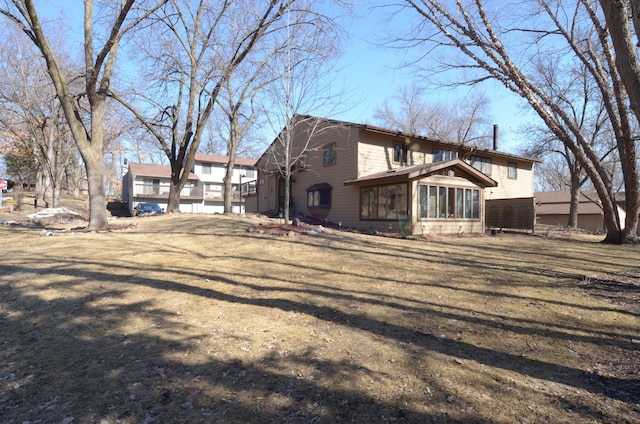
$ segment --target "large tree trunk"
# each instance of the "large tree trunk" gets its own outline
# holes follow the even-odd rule
[[[99,230],[108,227],[108,221],[106,205],[105,184],[103,159],[104,133],[104,99],[96,99],[95,103],[91,105],[91,136],[89,141],[86,137],[79,136],[80,141],[76,137],[76,143],[84,162],[87,175],[89,202],[89,219],[88,230]],[[77,125],[83,129],[84,126]]]
[[[98,153],[91,151],[83,153],[83,157],[87,174],[89,201],[89,221],[88,230],[98,230],[108,227],[108,221],[106,205],[106,200],[104,184],[104,172],[102,150]]]
[[[637,30],[640,10],[640,3],[636,0],[628,1],[600,0],[616,56],[615,61],[619,74],[628,96],[630,106],[637,119],[640,120],[640,64],[636,48],[637,36],[631,29],[631,18]],[[620,235],[620,242],[629,243],[636,243],[640,241],[637,234],[640,210],[640,188],[635,140],[630,136],[624,139],[618,139],[618,148],[624,177],[626,201],[626,216],[624,229]]]
[[[182,189],[184,185],[180,180],[179,175],[174,175],[174,170],[175,166],[172,166],[172,175],[170,181],[170,185],[168,201],[167,206],[167,213],[171,213],[180,212],[180,197]],[[189,172],[186,169],[185,172]]]

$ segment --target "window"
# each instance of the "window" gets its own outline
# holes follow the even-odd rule
[[[336,163],[336,144],[335,143],[324,146],[324,166],[334,164]]]
[[[447,150],[439,149],[434,149],[433,152],[433,163],[438,162],[452,160],[457,158],[458,156],[458,152],[456,151]]]
[[[255,178],[256,174],[256,170],[253,168],[247,168],[245,171],[245,177],[248,178]]]
[[[508,178],[511,179],[517,179],[517,163],[513,162],[509,162],[508,165]]]
[[[158,195],[159,195],[160,191],[160,179],[154,179],[152,180],[153,190],[153,194]]]
[[[326,183],[311,185],[307,190],[307,204],[308,208],[331,208],[331,198],[332,186]]]
[[[304,153],[296,160],[296,164],[298,169],[307,169],[309,168],[308,159],[308,155],[305,153]],[[326,162],[325,165],[327,164]]]
[[[401,165],[405,165],[407,164],[408,150],[407,146],[402,143],[398,142],[394,144],[394,149],[393,162],[396,163],[400,163]]]
[[[479,219],[480,215],[480,191],[477,189],[468,189],[429,185],[420,185],[419,190],[419,199],[420,209],[419,214],[421,218],[454,219]]]
[[[202,163],[201,168],[202,166],[202,174],[211,174],[212,168],[211,163]]]
[[[471,156],[471,166],[480,171],[486,175],[491,175],[492,167],[492,162],[490,158],[486,158],[477,156]]]
[[[370,219],[393,220],[398,219],[402,215],[407,215],[407,207],[408,201],[406,184],[400,184],[396,185],[389,185],[374,187],[361,188],[361,196],[360,219]]]

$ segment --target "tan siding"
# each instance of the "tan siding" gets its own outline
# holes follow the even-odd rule
[[[292,191],[295,207],[295,212],[307,215],[313,215],[307,207],[307,188],[315,184],[326,183],[332,186],[332,193],[331,206],[325,218],[329,221],[337,223],[342,221],[344,226],[352,226],[358,218],[359,209],[358,190],[352,186],[345,186],[344,182],[355,178],[357,166],[357,142],[360,131],[351,127],[336,127],[319,135],[314,141],[315,150],[308,152],[307,160],[307,169],[297,172],[292,183]],[[336,163],[329,165],[324,165],[324,146],[336,143]]]
[[[380,134],[367,132],[363,132],[358,149],[358,178],[370,174],[401,167],[401,163],[393,162],[394,153],[393,149],[396,142],[404,143],[404,139],[400,138],[393,138]],[[428,146],[423,143],[407,143],[408,153],[408,165],[416,165],[428,163],[432,162],[432,146]]]
[[[509,160],[505,158],[492,158],[492,173],[491,178],[498,182],[498,186],[486,189],[486,198],[491,199],[514,198],[533,197],[533,179],[532,164],[513,160]],[[508,178],[508,162],[516,162],[518,167],[516,180]]]
[[[379,231],[399,231],[400,222],[396,220],[360,220],[360,186],[343,184],[347,181],[405,166],[393,161],[395,142],[404,143],[408,150],[408,165],[418,165],[433,163],[433,149],[457,150],[459,146],[423,139],[414,139],[369,127],[334,121],[304,120],[302,125],[295,127],[294,139],[298,149],[294,154],[306,150],[305,168],[293,174],[292,195],[294,212],[326,219],[334,223],[340,223],[346,228],[369,229]],[[409,212],[413,220],[410,230],[416,234],[427,234],[443,232],[484,232],[484,200],[491,198],[518,197],[533,197],[532,163],[524,159],[509,158],[488,151],[484,156],[492,158],[492,178],[497,181],[498,186],[482,190],[460,173],[458,177],[435,175],[424,181],[437,181],[449,187],[471,187],[480,189],[481,197],[480,220],[417,220],[419,203],[416,181],[410,183],[409,198]],[[324,182],[332,186],[332,197],[331,208],[310,210],[307,206],[307,187]],[[272,182],[260,193],[259,208],[264,209],[268,200],[269,209],[275,209],[278,195],[275,176]],[[336,143],[336,163],[325,166],[323,162],[325,145]],[[518,162],[517,180],[508,180],[508,161]],[[260,168],[274,169],[274,163],[269,161],[269,154],[265,153],[260,160]],[[310,128],[318,121],[323,125],[323,131],[314,133],[309,141]],[[273,145],[277,152],[277,142]]]
[[[440,176],[432,176],[412,183],[413,187],[413,191],[411,207],[412,218],[411,229],[412,234],[417,235],[459,233],[481,233],[485,231],[484,222],[484,194],[482,188],[463,178]],[[449,187],[464,188],[472,188],[480,190],[480,218],[476,220],[464,219],[425,219],[419,218],[419,185],[427,185],[430,184],[436,184]]]

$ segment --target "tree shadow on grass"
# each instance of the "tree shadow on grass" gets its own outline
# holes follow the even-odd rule
[[[495,317],[471,316],[453,306],[444,311],[435,303],[413,301],[398,295],[375,298],[361,293],[285,280],[300,287],[275,287],[277,279],[265,276],[265,285],[251,283],[251,273],[200,272],[168,265],[153,270],[164,277],[149,278],[124,257],[109,263],[78,259],[56,264],[52,255],[50,267],[41,267],[49,258],[36,258],[17,267],[4,267],[6,284],[0,286],[2,321],[0,349],[0,414],[15,422],[60,422],[73,415],[77,422],[99,422],[101,418],[131,422],[361,422],[366,420],[377,422],[475,422],[489,420],[470,411],[459,411],[436,376],[427,381],[438,395],[424,412],[406,406],[397,399],[380,399],[371,393],[348,388],[348,384],[332,386],[323,383],[321,376],[339,376],[348,382],[368,378],[384,378],[376,371],[338,359],[319,359],[310,352],[297,351],[284,355],[267,355],[255,360],[210,358],[197,363],[189,361],[189,352],[201,339],[216,337],[186,323],[176,321],[174,311],[159,309],[153,299],[127,301],[127,290],[114,288],[122,273],[136,276],[121,282],[167,293],[185,294],[203,299],[299,314],[366,333],[382,339],[415,347],[422,355],[441,354],[470,367],[476,365],[499,369],[548,382],[556,383],[629,404],[639,403],[640,381],[590,373],[577,368],[509,353],[396,323],[386,318],[340,309],[337,302],[356,302],[361,305],[387,308],[394,313],[404,311],[422,314],[426,320],[459,320],[486,328],[496,328]],[[48,286],[70,290],[87,282],[105,283],[101,291],[49,300],[10,283],[33,273],[64,277]],[[590,336],[576,335],[570,324],[544,333],[552,338],[625,348],[621,341],[597,332]],[[144,328],[125,334],[123,327],[142,316],[163,331],[152,334]],[[508,321],[510,330],[524,334],[540,334],[533,321]],[[611,421],[611,417],[584,406],[580,416],[590,420]],[[339,242],[342,253],[356,253],[361,246],[346,246],[346,239]],[[444,264],[458,264],[458,258],[445,258],[445,254],[437,258]],[[308,374],[290,374],[295,367],[316,370]],[[390,255],[407,258],[399,247],[393,248]],[[409,255],[424,259],[424,252],[414,248]],[[316,304],[302,300],[301,294],[321,300]],[[285,266],[298,270],[299,264],[282,259]],[[485,272],[502,269],[503,265],[486,265]],[[545,276],[544,266],[536,266],[534,271]],[[195,251],[202,260],[214,258]],[[477,293],[489,296],[497,294],[489,290]],[[309,264],[306,269],[317,270],[318,265]],[[118,266],[118,276],[108,272]],[[402,285],[419,283],[398,280]],[[266,293],[261,298],[254,295],[259,291]],[[245,289],[233,291],[228,285]],[[568,301],[566,306],[581,307]],[[327,243],[322,240],[303,243]],[[518,269],[513,263],[508,270]],[[468,265],[478,263],[470,259]]]
[[[355,390],[327,387],[317,382],[322,375],[337,376],[346,380],[373,376],[375,372],[350,363],[313,359],[313,354],[266,356],[257,361],[213,360],[192,364],[188,359],[189,351],[200,338],[212,335],[196,333],[202,330],[174,322],[172,311],[159,309],[150,301],[122,304],[119,300],[126,296],[125,291],[111,289],[79,298],[60,298],[44,302],[38,296],[5,286],[1,288],[3,316],[0,350],[0,414],[4,423],[45,422],[89,423],[98,422],[152,423],[183,422],[257,423],[361,422],[362,418],[376,422],[474,422],[471,418],[452,419],[446,412],[431,414],[409,410],[394,402],[379,400]],[[168,330],[165,337],[146,334],[144,327],[137,332],[122,332],[126,322],[141,316]],[[291,373],[292,364],[312,368],[315,372],[304,376]],[[98,306],[91,304],[99,297],[117,299],[115,303]],[[157,280],[147,285],[162,286]]]
[[[127,291],[110,288],[76,298],[46,300],[5,283],[1,291],[4,316],[2,330],[2,372],[3,394],[0,400],[0,411],[15,422],[29,420],[58,421],[72,415],[78,416],[78,408],[83,407],[81,422],[90,422],[105,416],[123,420],[154,422],[159,417],[194,418],[223,422],[314,422],[358,421],[362,417],[385,417],[388,421],[423,422],[433,419],[456,422],[474,422],[478,420],[472,413],[450,417],[446,400],[440,399],[445,412],[418,412],[393,401],[382,401],[360,391],[322,386],[311,377],[285,374],[279,368],[293,360],[326,374],[361,377],[371,371],[343,362],[334,362],[297,354],[290,358],[266,357],[256,362],[213,359],[195,365],[175,358],[187,353],[196,339],[212,336],[198,333],[199,329],[172,320],[173,312],[156,308],[151,300],[122,303]],[[426,353],[434,353],[576,388],[631,404],[640,402],[640,381],[590,374],[569,366],[529,358],[433,334],[362,314],[346,312],[335,307],[298,301],[287,297],[258,298],[217,290],[216,285],[244,285],[239,279],[215,277],[207,287],[160,279],[136,277],[128,283],[164,292],[183,293],[205,299],[301,314],[413,346]],[[106,272],[97,272],[94,262],[90,271],[83,271],[83,265],[48,269],[51,273],[73,277],[74,281],[54,284],[69,287],[89,281],[112,282],[113,276]],[[121,330],[125,323],[141,316],[164,329],[163,336],[145,334],[144,330],[126,335]],[[9,274],[27,274],[32,271],[26,263],[24,268],[9,269]],[[336,293],[314,291],[313,296],[336,299]],[[465,319],[461,314],[447,313],[445,318]],[[94,304],[97,299],[114,299],[100,306]],[[422,312],[428,316],[439,312],[425,307]],[[584,411],[585,416],[593,418],[598,411]],[[436,388],[440,383],[435,379],[429,383]],[[113,265],[102,264],[101,270]],[[400,305],[388,304],[396,310]]]

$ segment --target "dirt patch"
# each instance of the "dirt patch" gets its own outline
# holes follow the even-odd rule
[[[605,274],[594,277],[586,277],[581,280],[579,284],[587,293],[599,299],[601,299],[635,315],[640,317],[640,272],[632,272],[634,273],[612,274]]]

